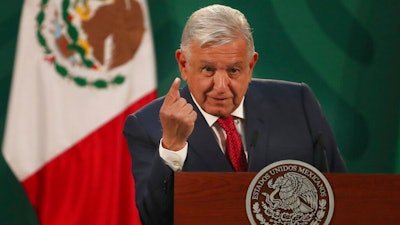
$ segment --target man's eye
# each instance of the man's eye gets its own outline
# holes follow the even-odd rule
[[[237,77],[239,76],[241,71],[239,70],[241,69],[236,68],[232,68],[227,72],[229,72],[229,76],[233,78]]]
[[[212,75],[214,73],[215,69],[211,67],[204,67],[202,68],[202,72],[203,72],[207,74]]]
[[[231,74],[239,73],[241,71],[239,69],[235,68],[231,68],[230,71]]]

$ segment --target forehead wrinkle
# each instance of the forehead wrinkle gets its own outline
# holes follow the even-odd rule
[[[244,62],[242,61],[239,61],[235,62],[226,64],[227,67],[242,67]],[[213,62],[206,60],[200,60],[200,64],[203,65],[205,64],[210,65],[217,65],[221,63],[217,62]]]

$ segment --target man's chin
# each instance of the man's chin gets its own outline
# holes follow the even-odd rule
[[[205,109],[206,112],[212,115],[220,117],[218,116],[226,116],[231,114],[233,110],[229,110],[226,106],[219,106],[217,107],[210,107]]]

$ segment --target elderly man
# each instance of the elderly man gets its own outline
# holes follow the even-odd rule
[[[188,20],[183,32],[180,49],[175,52],[182,79],[188,84],[180,90],[180,78],[175,78],[168,93],[127,118],[124,128],[124,132],[132,159],[132,170],[136,186],[136,197],[137,205],[143,224],[173,224],[173,178],[176,171],[257,171],[274,162],[285,159],[295,159],[311,164],[323,171],[344,172],[345,166],[335,142],[335,138],[315,96],[306,84],[272,80],[252,79],[252,72],[259,56],[255,51],[251,29],[244,15],[237,10],[221,5],[212,5],[194,12]]]

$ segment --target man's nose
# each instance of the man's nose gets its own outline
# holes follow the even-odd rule
[[[214,88],[218,90],[222,90],[227,88],[229,83],[229,78],[228,74],[224,71],[217,71],[214,76]]]

